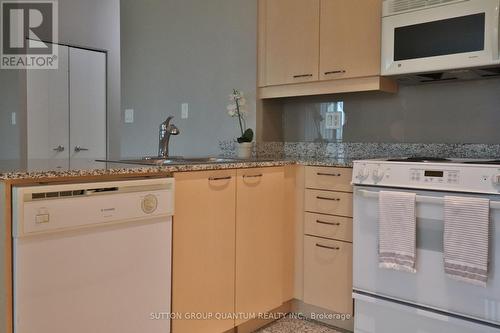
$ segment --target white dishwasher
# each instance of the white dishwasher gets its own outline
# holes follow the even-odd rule
[[[16,187],[13,191],[13,253],[14,333],[136,333],[140,332],[157,333],[170,333],[170,322],[168,317],[160,314],[170,313],[171,301],[171,264],[172,218],[174,210],[174,179],[168,178],[99,183],[52,185],[29,187]]]

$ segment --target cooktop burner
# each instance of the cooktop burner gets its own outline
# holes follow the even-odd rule
[[[422,163],[441,162],[452,162],[452,160],[444,158],[430,157],[407,157],[409,158],[389,159],[388,160],[388,161],[393,162],[411,162]]]
[[[488,160],[484,159],[480,160],[466,159],[453,159],[433,157],[421,157],[415,156],[415,157],[387,159],[388,162],[400,162],[423,163],[455,163],[459,164],[482,165],[500,165],[500,159],[494,159]]]
[[[462,163],[466,164],[470,164],[481,165],[479,164],[488,165],[500,165],[500,160],[475,160],[477,161],[471,160],[473,161],[465,161]]]

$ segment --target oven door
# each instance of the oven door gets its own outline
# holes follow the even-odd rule
[[[382,20],[382,75],[395,75],[449,70],[453,69],[494,65],[499,62],[499,41],[498,37],[499,21],[499,0],[470,0],[419,10],[386,16]],[[383,12],[390,11],[386,3]]]
[[[500,329],[500,273],[496,271],[500,266],[500,209],[491,209],[491,228],[489,279],[486,288],[473,285],[451,279],[445,275],[443,259],[443,234],[444,230],[442,197],[446,195],[458,195],[455,193],[416,191],[385,188],[384,191],[403,191],[415,193],[425,202],[417,202],[417,273],[414,274],[378,268],[378,194],[381,188],[356,186],[354,198],[354,245],[353,282],[355,294],[367,296],[407,306],[414,306],[423,311],[429,311],[481,323],[491,324]],[[500,200],[499,196],[491,196],[490,200]],[[476,196],[478,195],[457,194],[461,196]]]

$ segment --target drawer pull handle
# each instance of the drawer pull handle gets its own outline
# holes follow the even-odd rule
[[[300,78],[311,77],[314,75],[312,74],[302,74],[300,75],[294,75],[293,78]]]
[[[321,248],[326,249],[337,251],[341,250],[340,247],[335,247],[327,246],[320,244],[317,243],[316,246],[317,247]]]
[[[337,222],[336,223],[332,222],[327,222],[319,220],[316,220],[317,223],[320,224],[335,226],[339,226],[342,224]]]
[[[346,73],[346,70],[338,70],[334,71],[328,71],[323,74],[327,75],[338,74],[342,74]]]
[[[331,198],[319,196],[315,197],[320,200],[336,201],[339,202],[337,201],[341,201],[341,199],[339,198]]]
[[[342,175],[343,174],[337,173],[337,174],[321,173],[317,173],[318,176],[324,176],[337,177],[341,177]]]
[[[211,177],[210,176],[209,181],[214,181],[229,180],[233,178],[230,176],[226,176],[228,177]]]
[[[263,174],[259,174],[255,175],[244,175],[243,178],[258,178],[263,177]]]

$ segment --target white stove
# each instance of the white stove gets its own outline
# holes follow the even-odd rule
[[[446,191],[491,194],[500,194],[500,160],[445,159],[425,158],[399,158],[395,159],[363,160],[354,162],[354,172],[353,185],[360,185],[420,189]]]
[[[441,333],[445,332],[462,333],[500,333],[500,161],[489,160],[411,158],[392,159],[354,161],[353,185],[354,189],[353,244],[353,295],[355,299],[355,333]],[[444,258],[444,200],[445,196],[476,197],[490,199],[490,219],[489,274],[486,288],[480,287],[453,280],[446,276],[443,266]],[[379,197],[381,192],[407,192],[416,194],[417,247],[416,252],[417,272],[413,274],[383,269],[378,267]]]

